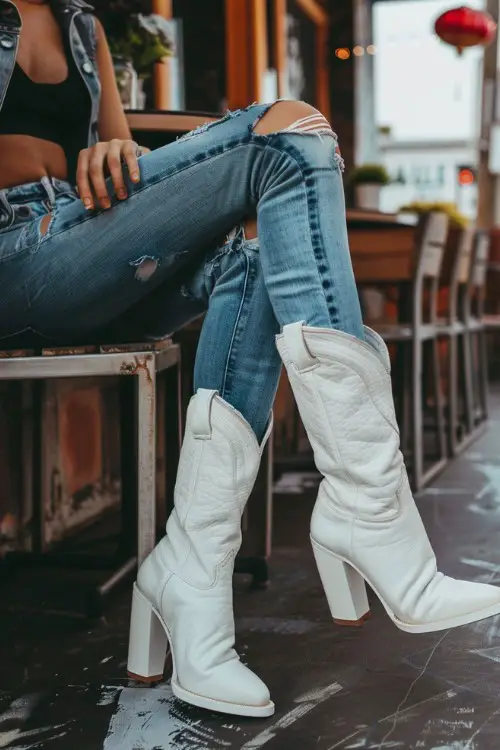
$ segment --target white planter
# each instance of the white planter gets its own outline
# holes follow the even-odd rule
[[[139,110],[146,110],[146,94],[144,90],[144,85],[145,81],[141,78],[138,78],[137,85],[137,103],[136,108]]]
[[[122,104],[126,110],[138,108],[138,78],[137,73],[134,68],[131,61],[121,57],[116,57],[114,61],[115,74]]]
[[[368,183],[364,184],[356,185],[356,203],[358,208],[370,210],[380,210],[380,199],[381,185],[377,184],[371,184]]]

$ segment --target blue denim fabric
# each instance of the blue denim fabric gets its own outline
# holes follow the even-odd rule
[[[130,197],[107,211],[86,212],[69,185],[52,180],[8,190],[0,198],[10,206],[12,225],[0,232],[0,338],[28,331],[56,340],[89,340],[104,330],[127,323],[135,335],[160,335],[186,323],[208,306],[196,364],[196,387],[217,388],[223,397],[243,414],[260,436],[267,422],[281,369],[273,338],[282,325],[300,320],[311,326],[336,328],[363,339],[361,315],[348,249],[343,190],[335,137],[284,133],[257,135],[252,128],[270,105],[251,105],[140,158],[141,183],[128,185]],[[240,231],[224,244],[216,241],[257,211],[259,245],[244,240]],[[47,233],[42,237],[40,214],[49,208],[54,214]]]

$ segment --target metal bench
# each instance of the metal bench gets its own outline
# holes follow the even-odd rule
[[[87,609],[89,616],[101,616],[104,597],[132,573],[154,545],[156,536],[155,461],[155,406],[157,395],[161,394],[157,386],[157,375],[163,372],[166,440],[169,447],[166,453],[167,504],[171,506],[181,440],[181,398],[180,347],[169,338],[155,345],[146,344],[47,349],[37,352],[28,350],[0,351],[0,381],[24,381],[25,396],[30,405],[23,417],[26,436],[23,440],[23,496],[28,495],[33,510],[31,551],[8,553],[1,565],[41,565],[100,569],[115,567],[113,574],[89,594]],[[69,545],[57,545],[49,550],[45,537],[43,490],[47,469],[43,448],[43,415],[47,380],[62,378],[126,376],[120,384],[121,525],[116,555],[103,557],[95,554],[77,554],[63,549]],[[134,138],[143,145],[154,148],[170,142],[206,121],[216,119],[214,114],[182,112],[131,112],[126,115]]]
[[[31,384],[31,419],[27,420],[29,438],[23,441],[25,449],[31,448],[23,459],[27,482],[32,494],[31,502],[34,514],[32,551],[7,554],[6,563],[46,564],[59,567],[102,568],[117,565],[116,570],[104,583],[90,592],[87,614],[100,617],[104,598],[119,583],[130,576],[156,543],[156,406],[162,379],[164,390],[163,397],[165,441],[167,445],[166,466],[167,498],[172,499],[181,441],[180,346],[167,339],[153,344],[95,346],[71,348],[47,348],[38,353],[26,350],[0,352],[0,380],[25,381]],[[50,379],[117,376],[125,378],[120,390],[121,488],[122,492],[121,515],[122,522],[117,555],[105,558],[55,550],[46,550],[43,488],[49,468],[43,458],[45,385]]]

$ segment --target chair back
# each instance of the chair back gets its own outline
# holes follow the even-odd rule
[[[416,232],[416,253],[415,276],[422,278],[435,278],[439,277],[444,254],[445,243],[447,239],[449,222],[448,217],[445,213],[435,212],[431,212],[421,217]]]
[[[461,317],[462,301],[464,296],[468,294],[468,288],[471,271],[471,267],[474,239],[474,230],[470,227],[466,227],[449,233],[446,253],[450,252],[452,256],[450,260],[450,272],[449,279],[445,279],[445,284],[448,283],[449,287],[449,293],[447,309],[448,322],[455,322]]]
[[[445,213],[437,212],[432,212],[422,216],[416,229],[415,242],[415,257],[413,291],[413,321],[415,326],[421,323],[437,323],[437,301],[440,275],[448,233],[449,220]]]
[[[470,227],[461,230],[461,235],[460,244],[456,267],[456,279],[458,284],[467,284],[470,277],[470,273],[475,231]]]
[[[486,291],[486,281],[490,248],[490,238],[489,233],[483,230],[475,230],[474,242],[468,287],[467,301],[468,309],[466,313],[477,318],[482,318],[484,314],[484,303]]]

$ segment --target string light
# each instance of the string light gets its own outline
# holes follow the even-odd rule
[[[345,48],[338,48],[335,50],[335,54],[338,59],[345,60],[349,59],[350,55],[351,54],[349,49]]]
[[[352,49],[352,53],[357,57],[361,57],[366,53],[370,55],[375,55],[377,50],[374,44],[370,44],[365,49],[362,45],[357,45]],[[343,61],[348,60],[351,56],[351,49],[343,47],[338,47],[340,48],[335,49],[335,55],[338,59]]]

